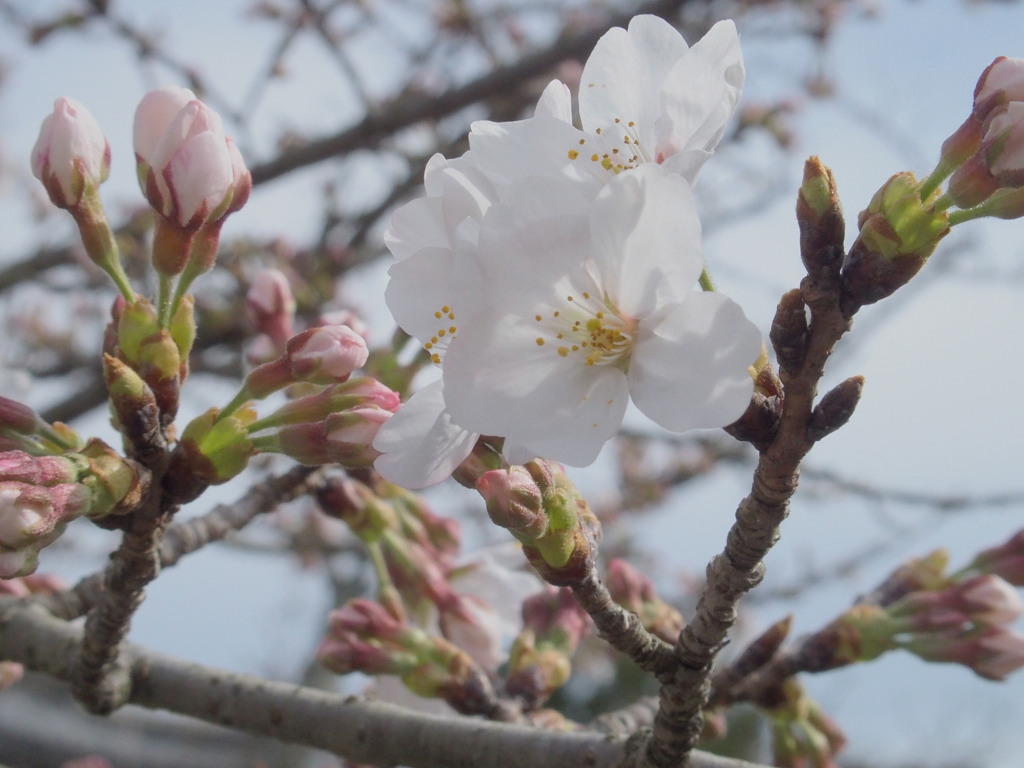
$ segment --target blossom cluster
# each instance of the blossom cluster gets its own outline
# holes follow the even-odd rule
[[[576,466],[589,464],[620,426],[630,401],[657,424],[674,431],[727,425],[743,414],[754,388],[747,370],[761,350],[761,335],[733,301],[712,290],[705,268],[693,185],[702,166],[715,149],[736,106],[745,75],[733,22],[719,22],[691,48],[667,21],[639,15],[624,29],[612,29],[600,40],[582,70],[577,128],[569,87],[555,80],[544,90],[532,118],[510,123],[477,122],[471,127],[469,152],[456,159],[432,158],[425,172],[426,195],[397,210],[385,239],[395,258],[385,299],[399,325],[418,340],[442,377],[416,393],[380,431],[374,446],[384,454],[375,465],[386,478],[409,488],[442,481],[466,458],[481,435],[504,438],[505,458],[519,464],[541,455]]]

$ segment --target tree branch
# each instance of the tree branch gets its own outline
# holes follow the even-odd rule
[[[467,768],[484,765],[494,768],[614,768],[622,763],[627,751],[627,740],[597,733],[548,731],[466,718],[447,718],[417,713],[384,703],[367,701],[188,663],[125,643],[122,656],[132,680],[128,701],[147,708],[168,710],[224,726],[333,752],[352,761],[388,765],[403,764],[418,768]],[[41,607],[0,599],[0,657],[21,663],[34,670],[68,681],[81,642],[82,630],[48,614]],[[767,768],[750,763],[698,752],[691,755],[691,768]]]

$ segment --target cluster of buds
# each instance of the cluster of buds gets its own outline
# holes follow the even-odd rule
[[[600,534],[599,523],[584,499],[559,466],[535,459],[523,466],[516,466],[484,472],[476,482],[476,488],[485,501],[489,517],[494,523],[509,530],[521,543],[529,562],[547,582],[556,586],[572,586],[592,572]]]
[[[379,454],[371,445],[376,433],[401,405],[399,395],[371,378],[349,378],[367,360],[368,352],[364,338],[346,326],[320,326],[303,331],[287,341],[283,356],[250,371],[237,395],[223,409],[213,408],[193,420],[185,428],[173,454],[165,482],[175,499],[183,502],[193,499],[209,485],[226,482],[241,472],[255,453],[280,453],[307,465],[337,463],[350,468],[368,467]],[[295,384],[307,384],[320,389],[294,398],[264,418],[259,418],[252,402]]]
[[[777,705],[768,711],[772,723],[771,728],[774,765],[786,768],[839,768],[833,758],[845,746],[846,738],[836,723],[809,697],[795,678],[789,678],[780,687],[780,700]]]
[[[31,574],[37,568],[39,551],[58,538],[70,521],[85,515],[95,519],[126,511],[139,502],[146,489],[146,474],[137,465],[120,458],[112,449],[93,439],[80,452],[59,456],[33,456],[21,451],[0,451],[0,580]]]
[[[801,249],[811,277],[823,287],[839,277],[844,311],[849,317],[861,307],[886,298],[915,276],[953,226],[983,216],[1013,219],[1024,215],[1024,60],[999,57],[982,74],[975,89],[972,111],[962,126],[944,142],[939,162],[926,179],[920,180],[908,171],[896,174],[881,187],[858,218],[859,236],[844,259],[842,255],[842,231],[838,198],[831,174],[813,157],[805,175],[797,210],[801,231]],[[939,186],[948,178],[950,182],[944,194]]]
[[[459,532],[456,522],[433,514],[417,496],[382,481],[374,488],[352,479],[334,478],[318,494],[319,504],[326,514],[342,520],[365,545],[377,572],[379,599],[394,616],[414,619],[427,631],[436,633],[465,651],[480,668],[494,672],[503,660],[503,638],[512,633],[512,628],[490,601],[495,597],[518,605],[518,597],[535,592],[538,584],[533,577],[506,568],[491,557],[461,566],[454,562],[459,546]]]
[[[524,601],[522,609],[523,629],[514,641],[510,653],[506,687],[509,693],[520,698],[528,710],[536,709],[554,692],[569,680],[571,672],[571,659],[583,638],[590,631],[590,618],[574,598],[570,589],[549,587],[547,591],[535,595]]]
[[[181,386],[189,373],[188,360],[196,335],[192,296],[187,296],[181,301],[167,322],[160,321],[157,310],[147,298],[137,297],[127,302],[121,297],[115,298],[104,342],[104,374],[110,395],[115,424],[131,444],[140,445],[157,429],[167,427],[177,414]]]
[[[614,558],[608,565],[605,582],[612,599],[619,605],[636,614],[645,628],[654,635],[670,643],[675,643],[686,622],[679,611],[658,597],[653,582],[645,575],[624,560]]]
[[[397,617],[380,604],[364,599],[355,599],[329,614],[327,634],[316,652],[317,659],[329,669],[338,674],[361,672],[365,674],[398,676],[409,689],[420,696],[442,698],[460,710],[467,699],[475,698],[481,685],[488,685],[479,669],[466,652],[441,637],[433,636]]]
[[[945,553],[934,553],[929,557],[897,570],[865,601],[860,602],[813,636],[800,651],[799,667],[807,671],[820,671],[875,658],[889,650],[904,649],[927,661],[957,663],[967,667],[983,678],[1002,680],[1024,664],[1024,635],[1007,628],[1024,613],[1024,604],[1014,586],[998,575],[980,572],[972,574],[967,570],[946,577],[936,572],[936,565],[945,563]]]

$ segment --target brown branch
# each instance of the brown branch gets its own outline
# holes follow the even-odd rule
[[[121,654],[132,680],[129,702],[148,708],[168,710],[231,728],[330,751],[352,761],[386,765],[404,764],[416,768],[468,768],[485,765],[497,768],[615,768],[623,763],[629,742],[600,733],[551,731],[466,718],[445,718],[413,712],[381,702],[372,702],[183,662],[127,643]],[[48,614],[42,608],[0,599],[0,657],[67,681],[81,642],[81,630]],[[691,768],[767,768],[746,762],[697,752],[691,756]]]
[[[830,422],[824,409],[815,409],[817,387],[835,345],[851,326],[852,312],[846,314],[841,305],[844,295],[840,282],[844,228],[838,201],[829,175],[831,203],[822,210],[810,208],[801,196],[797,208],[801,234],[801,255],[808,272],[798,291],[789,291],[780,303],[771,335],[779,360],[779,375],[785,396],[777,430],[761,449],[750,493],[740,504],[723,551],[708,564],[706,584],[691,622],[681,632],[674,651],[678,666],[673,680],[659,689],[660,708],[639,764],[645,767],[666,768],[683,764],[703,731],[703,711],[710,697],[712,665],[736,620],[738,600],[763,580],[765,556],[780,537],[779,529],[798,485],[800,463],[817,439],[842,425],[852,412],[860,389],[846,395],[851,379],[827,394],[822,401],[844,407],[826,409],[834,413]],[[805,173],[827,171],[809,160]],[[805,321],[805,308],[810,310],[810,322]]]
[[[580,581],[570,585],[574,595],[581,606],[592,618],[602,638],[614,648],[632,659],[641,669],[659,676],[669,672],[674,668],[671,645],[647,631],[637,615],[614,602],[606,587],[597,574],[595,567]]]
[[[316,468],[298,466],[281,475],[268,478],[253,486],[235,502],[219,505],[200,517],[173,525],[167,531],[158,549],[161,568],[173,566],[184,556],[241,529],[258,516],[274,510],[280,505],[301,496],[319,481],[321,476]],[[69,620],[85,615],[96,602],[103,589],[103,574],[95,574],[83,579],[71,589],[56,593],[34,595],[23,600],[39,604],[56,617]]]

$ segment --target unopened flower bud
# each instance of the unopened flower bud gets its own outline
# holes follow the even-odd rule
[[[309,329],[293,337],[287,342],[285,355],[272,362],[259,366],[251,371],[245,380],[245,390],[251,398],[262,398],[293,383],[300,382],[327,385],[345,381],[351,373],[365,364],[368,357],[368,350],[362,337],[347,326],[322,326]]]
[[[96,187],[108,178],[110,162],[110,148],[98,124],[86,108],[77,100],[61,97],[56,100],[53,113],[44,119],[32,155],[32,173],[43,183],[52,202],[58,207],[68,209],[78,206],[87,190]]]
[[[246,308],[250,321],[257,332],[267,335],[282,351],[286,342],[292,335],[292,322],[295,314],[296,304],[288,279],[279,269],[264,269],[256,275],[246,295]]]
[[[362,406],[338,413],[333,413],[321,422],[287,425],[274,434],[253,438],[253,445],[262,451],[283,453],[303,464],[313,466],[331,463],[337,463],[350,468],[370,466],[381,453],[372,447],[372,442],[382,424],[392,417],[392,412],[373,406]]]
[[[845,224],[833,174],[817,157],[812,157],[805,163],[803,181],[799,192],[797,204],[797,218],[800,229],[800,243],[801,257],[810,276],[824,286],[833,284],[838,277],[844,253]]]
[[[684,619],[678,610],[666,603],[658,597],[652,581],[624,560],[614,559],[608,565],[606,584],[613,601],[636,614],[645,628],[653,634],[667,642],[674,642],[685,625]]]
[[[234,159],[226,139],[219,116],[186,89],[167,88],[149,92],[136,110],[134,130],[135,148],[141,187],[151,206],[167,219],[183,229],[193,231],[210,218],[223,216],[231,201],[235,182]],[[166,270],[157,265],[162,274],[176,274],[182,270]]]
[[[1004,579],[1009,583],[1019,587],[1024,585],[1024,530],[1020,530],[1002,545],[984,550],[977,555],[966,570],[993,574]]]
[[[532,541],[546,533],[548,522],[544,510],[542,495],[535,481],[524,467],[513,466],[506,469],[499,469],[486,472],[477,480],[476,487],[485,502],[489,517],[495,524],[507,529],[522,541]]]
[[[900,646],[926,661],[958,663],[971,669],[981,677],[994,680],[1003,680],[1010,674],[1024,665],[1024,635],[998,627],[984,627],[961,635],[952,635],[941,633],[932,633],[916,635]]]
[[[936,209],[937,190],[922,202],[920,195],[921,185],[912,173],[904,172],[893,176],[875,195],[867,208],[859,216],[860,232],[848,255],[842,270],[845,309],[849,315],[861,306],[876,302],[890,295],[916,275],[941,240],[950,230],[947,213]]]
[[[1024,102],[1024,59],[999,56],[983,72],[976,85],[974,96],[973,114],[979,120],[984,121],[992,111],[1000,106],[1013,102]]]
[[[57,538],[62,533],[68,522],[87,513],[92,497],[90,490],[76,480],[84,473],[84,464],[71,458],[49,457],[34,458],[20,452],[0,453],[0,578],[5,579],[28,574],[36,569],[39,551]],[[27,478],[29,482],[11,478]]]

